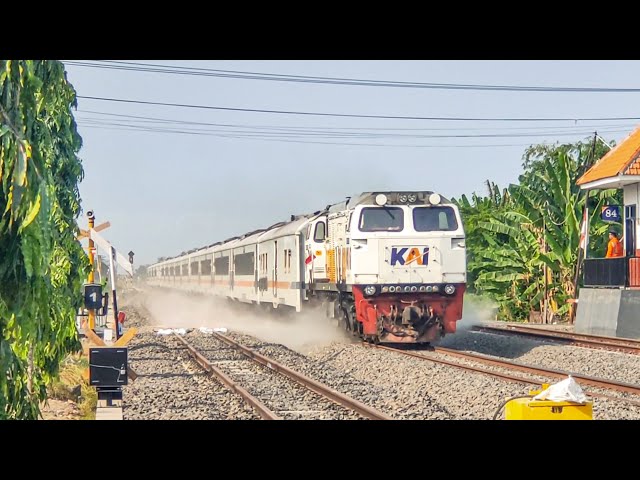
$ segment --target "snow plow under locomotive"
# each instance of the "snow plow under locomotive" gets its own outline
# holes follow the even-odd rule
[[[292,216],[290,222],[283,222],[164,260],[147,268],[149,284],[233,299],[243,303],[266,304],[275,308],[286,306],[300,312],[315,305],[323,305],[329,317],[337,319],[347,329],[366,340],[387,343],[427,343],[456,330],[456,323],[462,316],[463,299],[466,283],[466,253],[464,232],[458,209],[453,203],[433,192],[367,192],[309,215]]]

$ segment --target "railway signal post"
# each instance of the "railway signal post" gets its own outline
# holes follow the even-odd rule
[[[90,384],[96,388],[98,396],[96,419],[122,419],[122,387],[128,383],[128,379],[134,380],[138,376],[128,365],[128,353],[126,345],[138,331],[133,327],[123,334],[122,325],[125,316],[123,312],[118,312],[116,288],[116,264],[120,265],[129,275],[133,275],[132,264],[133,252],[129,252],[129,262],[118,252],[112,244],[100,236],[97,231],[109,227],[109,221],[95,228],[95,217],[93,211],[88,211],[87,215],[89,219],[89,230],[81,230],[79,239],[86,237],[89,239],[89,259],[91,266],[87,284],[84,285],[84,301],[85,307],[88,311],[89,325],[85,332],[88,339],[94,346],[89,347],[88,353],[90,365],[88,375]],[[99,309],[105,316],[108,308],[107,301],[107,294],[102,294],[102,285],[95,283],[94,271],[96,244],[105,251],[109,252],[109,265],[114,315],[114,326],[116,341],[110,345],[105,342],[106,338],[100,338],[95,331],[95,315]]]

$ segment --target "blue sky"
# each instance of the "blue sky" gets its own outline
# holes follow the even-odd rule
[[[364,190],[434,190],[448,197],[483,191],[486,178],[505,186],[518,180],[525,148],[530,144],[577,141],[597,130],[605,139],[619,142],[634,129],[640,120],[515,122],[407,120],[276,114],[183,108],[79,99],[76,117],[84,145],[80,152],[86,175],[80,186],[83,210],[94,209],[97,223],[107,220],[113,225],[103,233],[123,253],[134,250],[136,265],[152,263],[160,256],[169,256],[287,219],[289,215],[313,211]],[[484,118],[587,118],[640,117],[637,107],[640,93],[528,92],[425,89],[285,82],[117,70],[82,66],[65,62],[69,80],[81,96],[238,108],[367,115]],[[410,82],[463,84],[635,88],[640,77],[640,61],[157,61],[141,63],[265,73]],[[192,131],[198,129],[198,135],[148,130]],[[195,125],[186,121],[218,125]],[[81,228],[87,224],[83,213]]]

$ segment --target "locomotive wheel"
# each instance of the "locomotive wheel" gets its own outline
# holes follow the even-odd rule
[[[340,324],[343,329],[347,331],[351,331],[352,330],[351,325],[351,323],[348,312],[343,308],[340,308]]]
[[[349,320],[350,328],[351,332],[354,337],[360,337],[362,334],[362,324],[357,321],[355,307],[354,305],[350,305],[349,310]]]

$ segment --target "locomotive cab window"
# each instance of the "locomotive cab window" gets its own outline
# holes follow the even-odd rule
[[[385,231],[394,232],[402,231],[404,226],[404,213],[402,208],[394,207],[365,207],[361,212],[359,220],[359,230],[365,232]]]
[[[315,227],[314,240],[316,242],[321,242],[325,240],[326,234],[326,230],[325,223],[323,222],[318,222]]]
[[[456,219],[454,210],[450,207],[436,206],[432,207],[418,207],[413,209],[413,218],[415,230],[419,232],[438,231],[454,231],[458,229],[458,224]]]

